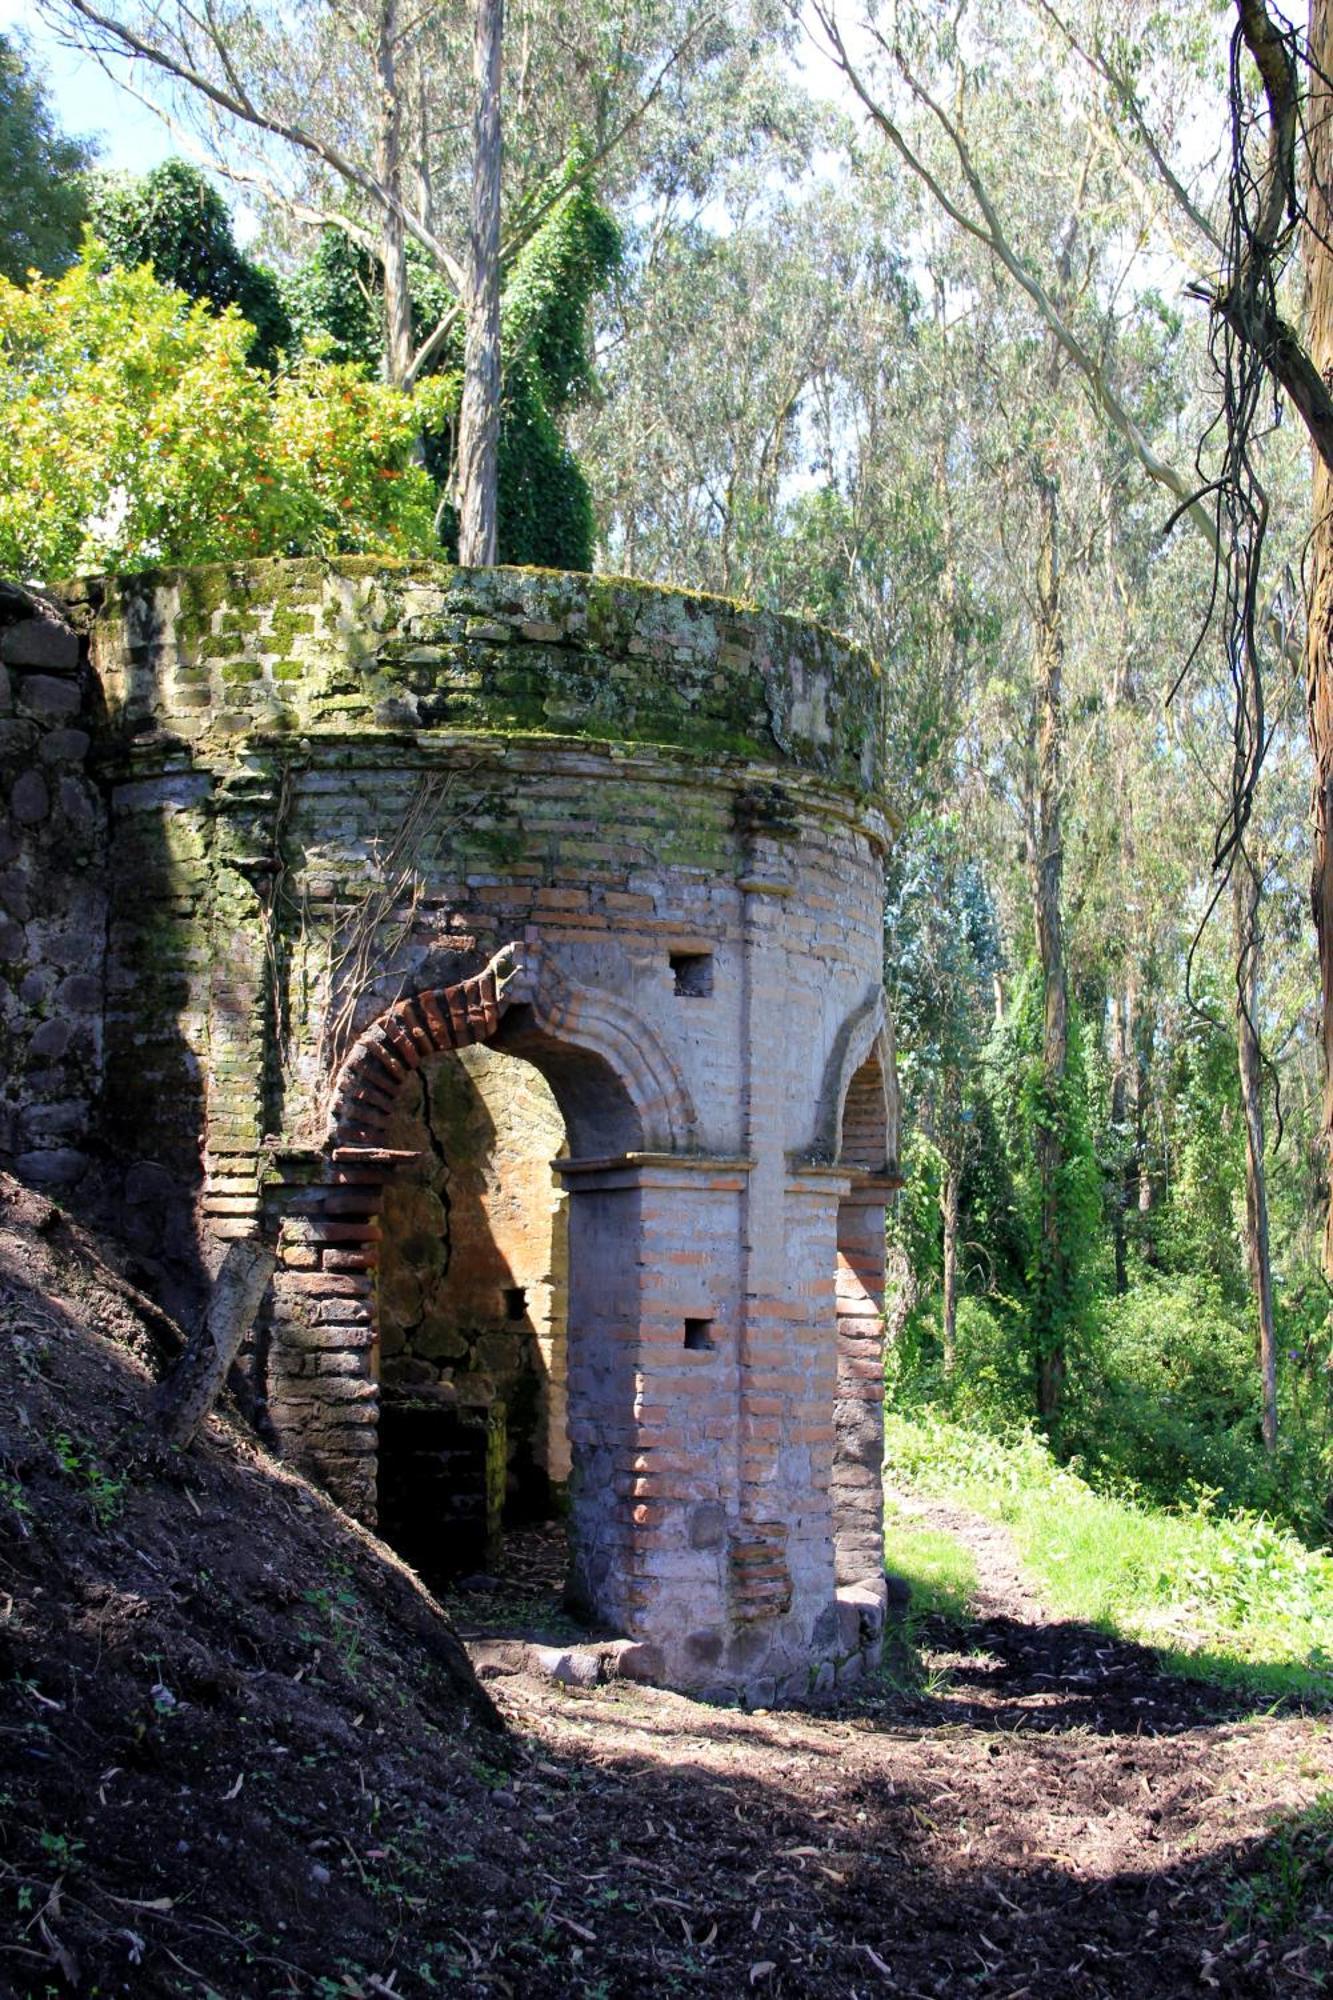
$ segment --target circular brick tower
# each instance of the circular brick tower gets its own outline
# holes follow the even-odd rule
[[[876,1659],[882,1630],[881,1451],[883,1219],[897,1154],[892,1049],[882,990],[883,702],[874,664],[821,629],[702,597],[614,579],[340,560],[164,573],[91,586],[70,607],[90,633],[108,796],[103,1066],[91,1113],[102,1157],[119,1161],[124,1212],[147,1248],[181,1265],[192,1228],[201,1269],[228,1235],[271,1232],[281,1262],[249,1365],[277,1438],[356,1513],[383,1521],[414,1560],[484,1559],[513,1507],[567,1506],[574,1594],[644,1678],[756,1702],[824,1692]]]

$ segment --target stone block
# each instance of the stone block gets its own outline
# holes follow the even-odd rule
[[[49,1150],[31,1151],[18,1155],[14,1164],[17,1177],[35,1187],[62,1187],[74,1185],[83,1178],[89,1167],[89,1161],[83,1153],[71,1148],[54,1148]]]
[[[46,780],[38,770],[30,768],[20,774],[11,789],[9,799],[10,812],[17,823],[22,826],[34,827],[42,823],[49,815],[51,802],[49,789]]]
[[[877,1580],[854,1583],[840,1587],[837,1594],[840,1609],[855,1610],[859,1625],[859,1636],[862,1643],[872,1642],[882,1637],[885,1622],[888,1588]]]
[[[22,678],[18,687],[18,699],[23,708],[40,717],[51,719],[68,719],[78,712],[81,706],[81,695],[78,682],[40,673],[29,673]]]
[[[102,982],[97,976],[86,973],[75,973],[62,980],[56,992],[56,1002],[62,1008],[81,1013],[94,1012],[101,1007],[103,996]]]
[[[539,1671],[563,1684],[588,1687],[595,1686],[601,1678],[602,1665],[597,1648],[577,1646],[566,1649],[542,1646],[529,1647],[529,1656]]]
[[[665,1658],[660,1646],[647,1642],[634,1642],[622,1648],[618,1655],[619,1671],[622,1677],[631,1681],[646,1684],[659,1684],[665,1676]]]
[[[87,756],[91,740],[87,732],[81,729],[67,727],[50,730],[41,737],[38,748],[41,761],[49,765],[58,763],[81,764]]]
[[[727,1521],[725,1509],[718,1502],[706,1501],[695,1507],[690,1515],[690,1544],[693,1549],[706,1550],[723,1546],[727,1532]]]
[[[80,653],[78,635],[53,618],[35,617],[22,620],[0,631],[0,659],[18,667],[68,673],[78,670]]]

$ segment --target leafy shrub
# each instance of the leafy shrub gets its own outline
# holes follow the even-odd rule
[[[1174,1505],[1206,1493],[1220,1509],[1249,1509],[1273,1514],[1317,1544],[1328,1538],[1328,1498],[1333,1482],[1326,1396],[1301,1396],[1288,1351],[1284,1357],[1278,1453],[1270,1457],[1262,1444],[1260,1387],[1251,1315],[1230,1305],[1220,1278],[1195,1275],[1147,1277],[1122,1297],[1100,1300],[1091,1315],[1086,1364],[1079,1372],[1063,1443],[1084,1461],[1095,1483],[1138,1489],[1162,1505]]]
[[[276,367],[279,351],[292,347],[292,327],[282,303],[278,281],[269,270],[250,261],[235,244],[230,216],[220,195],[202,170],[181,159],[168,159],[141,177],[110,173],[94,177],[90,189],[90,217],[93,231],[113,262],[131,269],[148,263],[160,284],[179,290],[220,313],[233,304],[255,332],[250,358],[267,369]]]
[[[433,487],[411,455],[426,409],[418,403],[365,379],[362,370],[305,357],[275,377],[246,361],[254,331],[233,308],[218,316],[157,281],[147,267],[120,269],[89,239],[81,261],[57,281],[37,280],[26,291],[0,280],[0,452],[7,474],[0,496],[0,573],[49,580],[102,567],[119,570],[325,549],[408,554],[433,547]]]
[[[942,1303],[936,1293],[913,1311],[889,1357],[889,1389],[894,1406],[903,1411],[929,1410],[998,1434],[1023,1423],[1031,1411],[1032,1394],[1021,1303],[998,1296],[981,1300],[965,1295],[958,1299],[956,1321],[956,1369],[948,1376],[943,1371]]]

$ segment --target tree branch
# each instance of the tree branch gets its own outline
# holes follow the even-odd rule
[[[813,0],[813,8],[835,60],[871,119],[911,171],[956,224],[988,248],[1031,301],[1065,354],[1078,370],[1095,401],[1118,434],[1126,441],[1149,476],[1174,496],[1180,508],[1216,554],[1219,548],[1216,522],[1198,497],[1198,489],[1157,453],[1096,360],[1073,331],[1036,273],[1010,242],[960,130],[909,69],[900,51],[894,56],[912,94],[932,114],[948,138],[981,217],[980,222],[955,201],[912,146],[891,114],[873,95],[845,46],[830,0]]]
[[[463,286],[463,268],[437,236],[376,177],[320,136],[255,104],[243,86],[238,89],[224,88],[188,62],[176,58],[167,49],[146,39],[127,24],[100,11],[90,0],[59,0],[62,6],[120,45],[118,52],[141,58],[194,91],[225,114],[281,140],[296,149],[312,155],[371,200],[387,216],[391,214],[435,261],[460,294]],[[205,28],[229,78],[232,74],[227,54],[218,47],[217,38]]]

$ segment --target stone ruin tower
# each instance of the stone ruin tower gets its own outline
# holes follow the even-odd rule
[[[626,1671],[716,1696],[764,1701],[824,1693],[878,1659],[883,1611],[880,1463],[885,1199],[897,1180],[893,1050],[882,988],[882,694],[873,663],[821,630],[707,598],[617,580],[518,570],[306,560],[147,575],[65,593],[82,644],[36,615],[0,631],[8,817],[0,851],[1,1158],[87,1212],[113,1218],[166,1302],[186,1310],[230,1235],[267,1232],[281,1260],[247,1363],[258,1413],[284,1448],[429,1573],[487,1561],[509,1518],[567,1508],[573,1594],[600,1626],[627,1637]]]

